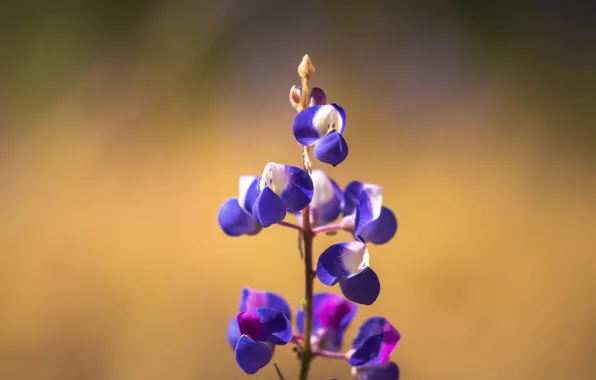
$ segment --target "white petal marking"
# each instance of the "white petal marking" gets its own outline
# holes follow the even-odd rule
[[[265,187],[269,187],[273,192],[279,196],[281,196],[282,192],[286,189],[291,179],[290,175],[286,169],[286,165],[269,162],[266,166],[263,172],[259,186],[261,191],[265,189]]]
[[[335,195],[334,189],[332,184],[327,175],[323,171],[319,170],[314,170],[311,175],[312,181],[313,179],[314,191],[313,198],[311,202],[311,206],[314,207],[320,206],[332,200]]]
[[[346,269],[353,275],[358,273],[362,269],[369,266],[369,259],[370,261],[369,253],[364,243],[358,241],[354,241],[346,244],[344,248],[344,252],[342,255],[342,262]]]
[[[343,121],[339,112],[332,105],[328,104],[329,105],[323,105],[317,112],[313,118],[313,124],[318,133],[320,137],[326,136],[330,131],[335,130],[339,133],[343,122]]]
[[[244,209],[244,206],[247,192],[251,184],[257,176],[241,176],[239,180],[239,190],[238,203],[240,207]],[[252,210],[245,210],[250,212]]]
[[[364,184],[362,191],[366,193],[370,200],[372,206],[373,220],[377,219],[380,216],[382,207],[383,195],[382,187],[376,185],[368,184]]]

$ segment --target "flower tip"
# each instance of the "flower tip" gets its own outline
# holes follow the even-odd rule
[[[298,67],[298,75],[302,78],[310,77],[314,74],[315,69],[307,53],[303,58],[299,66]]]

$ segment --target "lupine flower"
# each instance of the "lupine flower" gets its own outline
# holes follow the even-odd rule
[[[287,317],[278,309],[270,307],[264,307],[256,309],[240,312],[237,316],[237,321],[241,335],[235,347],[235,354],[237,363],[242,370],[248,374],[253,374],[268,364],[272,358],[275,345],[285,345],[291,341],[292,335],[292,329],[291,324]]]
[[[260,192],[254,201],[252,208],[252,213],[264,228],[284,220],[287,211],[297,212],[309,205],[313,196],[313,183],[311,177],[303,170],[297,167],[279,164],[271,162],[266,165],[258,187]]]
[[[313,89],[310,100],[310,107],[298,113],[294,120],[293,129],[293,133],[297,141],[304,146],[315,146],[314,151],[315,157],[322,162],[336,166],[345,160],[348,154],[348,146],[342,135],[343,135],[346,124],[346,114],[344,109],[335,103],[327,104],[327,100],[326,96],[322,90],[317,88],[317,92]]]
[[[400,334],[388,320],[382,317],[373,317],[366,320],[359,329],[357,334],[352,343],[352,347],[349,362],[353,367],[367,367],[381,365],[387,363],[392,352],[399,342],[401,338]]]
[[[313,303],[312,307],[313,313],[311,340],[314,346],[321,350],[339,352],[341,349],[345,332],[357,313],[358,306],[338,295],[330,293],[318,293],[313,295]],[[296,315],[296,326],[300,334],[304,334],[304,319],[305,315],[304,311],[298,311]]]
[[[255,290],[247,287],[243,287],[239,304],[239,312],[250,310],[254,310],[263,307],[271,307],[279,310],[290,320],[292,319],[291,308],[285,299],[279,295],[271,292]],[[227,333],[227,341],[234,350],[241,335],[236,316],[229,323]]]
[[[351,373],[352,373],[354,379],[359,380],[398,380],[400,376],[400,371],[398,366],[393,362],[387,362],[387,363],[375,365],[360,367],[352,367]]]
[[[353,241],[335,244],[326,249],[320,256],[318,260],[316,271],[317,276],[322,283],[328,286],[332,286],[339,283],[343,294],[347,299],[360,304],[371,305],[377,298],[380,292],[380,284],[379,279],[375,272],[369,267],[369,253],[365,244],[359,241]]]
[[[341,189],[334,180],[329,177],[321,170],[313,170],[311,176],[314,188],[314,193],[310,204],[311,226],[314,227],[322,226],[335,221],[342,212],[344,200],[343,193]],[[297,217],[300,223],[302,220],[302,215],[298,213]]]
[[[239,183],[239,194],[238,198],[229,198],[221,207],[218,214],[218,221],[224,233],[230,236],[253,235],[257,234],[263,228],[252,214],[253,203],[259,194],[259,182],[260,178],[256,176],[241,176]]]
[[[397,228],[397,220],[394,214],[389,208],[382,206],[383,196],[381,187],[376,185],[356,181],[352,181],[347,185],[344,194],[345,199],[342,224],[345,228],[353,231],[356,237],[362,241],[374,244],[385,244],[395,235]]]

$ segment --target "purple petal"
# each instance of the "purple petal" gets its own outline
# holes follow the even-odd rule
[[[270,307],[280,310],[290,321],[292,316],[290,306],[284,298],[277,294],[265,291],[260,291],[245,287],[242,291],[239,311],[251,310],[263,307]]]
[[[348,146],[343,136],[335,131],[331,131],[331,132],[316,142],[314,152],[315,157],[320,161],[331,165],[335,167],[344,161],[348,155]]]
[[[239,194],[238,203],[243,209],[249,213],[253,212],[252,211],[253,205],[260,192],[259,187],[260,177],[256,176],[241,176],[240,179]]]
[[[311,175],[314,187],[314,192],[310,207],[314,227],[315,226],[321,226],[330,223],[337,219],[341,212],[343,204],[343,195],[340,187],[321,170],[314,170]]]
[[[317,87],[313,87],[310,92],[309,97],[309,107],[315,106],[326,105],[327,103],[327,98],[325,93],[321,88]]]
[[[310,204],[314,191],[314,186],[311,177],[303,170],[297,167],[290,166],[288,168],[291,173],[291,179],[287,186],[281,194],[281,198],[288,210],[294,211],[300,211]]]
[[[268,344],[256,341],[245,335],[241,335],[235,348],[235,354],[237,363],[244,372],[248,374],[254,374],[260,369],[264,367],[271,361],[273,354],[272,350]]]
[[[351,181],[346,187],[344,191],[344,204],[343,215],[345,216],[350,215],[355,212],[358,204],[358,200],[361,192],[364,186],[364,183],[359,181]]]
[[[399,380],[400,375],[400,371],[398,366],[393,362],[387,362],[387,363],[362,367],[353,367],[352,372],[355,378],[359,380]]]
[[[365,321],[362,325],[353,341],[352,346],[355,350],[350,360],[350,364],[354,366],[360,366],[387,363],[390,355],[399,342],[401,337],[398,331],[391,324],[387,319],[380,317],[372,317]]]
[[[230,236],[253,235],[257,233],[261,230],[261,226],[255,218],[240,207],[236,198],[232,198],[225,201],[218,213],[218,221],[224,233]]]
[[[380,282],[378,276],[370,267],[366,267],[355,275],[340,280],[340,285],[343,295],[348,299],[359,304],[370,305],[374,303],[380,294]]]
[[[382,207],[380,215],[378,218],[364,225],[360,230],[360,235],[363,241],[372,243],[373,244],[384,244],[391,240],[397,231],[397,220],[393,212],[388,208]]]
[[[314,189],[313,183],[311,177],[303,170],[298,167],[278,164],[272,162],[267,164],[262,175],[259,187],[262,192],[269,187],[275,194],[279,196],[286,208],[292,211],[299,211],[305,208],[312,200]]]
[[[330,293],[318,293],[313,296],[313,307],[312,336],[323,340],[324,344],[319,346],[320,349],[337,352],[341,349],[343,338],[345,331],[354,318],[357,312],[357,305],[336,294]],[[304,334],[304,311],[299,311],[296,316],[296,327],[300,334]]]
[[[346,329],[354,318],[358,309],[357,305],[336,294],[328,293],[318,293],[313,298],[313,318],[317,319],[320,327],[327,328],[332,328],[344,330]]]
[[[310,107],[297,114],[294,120],[293,129],[293,133],[297,141],[304,146],[310,146],[314,144],[321,138],[327,135],[329,132],[334,130],[341,135],[345,129],[346,121],[346,117],[345,110],[336,103]]]
[[[240,329],[236,317],[235,317],[230,320],[230,321],[228,325],[227,332],[227,340],[232,349],[235,349],[237,343],[241,335]]]
[[[255,201],[253,206],[252,213],[254,216],[260,223],[264,227],[268,227],[283,220],[286,214],[286,209],[284,204],[278,195],[275,194],[268,186],[259,195]]]
[[[263,307],[257,309],[240,312],[237,317],[241,333],[257,341],[272,343],[278,345],[285,345],[292,339],[292,330],[291,325],[288,319],[280,310],[269,307]]]
[[[358,241],[348,242],[335,244],[326,249],[319,257],[316,270],[317,276],[322,283],[328,286],[332,286],[344,278],[357,274],[362,269],[368,266],[369,260],[369,255],[368,251],[363,243]]]
[[[380,216],[382,207],[382,188],[375,185],[365,184],[360,194],[356,211],[355,228],[355,234],[358,239],[363,240],[361,236],[361,232],[364,226]]]

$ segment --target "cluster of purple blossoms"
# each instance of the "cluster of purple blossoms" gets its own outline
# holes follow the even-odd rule
[[[399,378],[399,367],[388,359],[400,340],[400,334],[387,319],[380,317],[369,318],[361,325],[351,344],[351,349],[342,352],[345,332],[355,317],[358,309],[356,304],[338,295],[330,293],[316,293],[313,298],[313,327],[310,339],[312,344],[319,356],[347,360],[352,367],[352,373],[355,378],[363,380],[394,380]],[[246,374],[254,374],[270,362],[276,345],[285,345],[291,342],[299,346],[304,339],[304,312],[300,311],[296,314],[295,323],[298,334],[294,336],[291,323],[292,315],[290,306],[281,296],[274,293],[244,288],[240,300],[239,314],[229,322],[227,333],[228,343],[235,352],[237,363]]]
[[[341,230],[349,232],[353,240],[332,245],[319,254],[315,272],[320,282],[328,287],[338,284],[343,296],[329,293],[312,294],[301,302],[302,307],[295,316],[295,334],[292,325],[291,307],[282,297],[274,293],[243,288],[239,312],[230,322],[228,328],[228,342],[234,350],[238,365],[246,374],[253,374],[271,362],[276,345],[295,344],[299,355],[307,338],[309,355],[347,360],[351,366],[354,378],[362,380],[395,380],[399,378],[399,368],[388,358],[400,340],[400,334],[387,319],[380,317],[368,318],[360,328],[349,350],[342,352],[344,333],[356,315],[357,304],[371,305],[378,299],[381,288],[379,278],[370,265],[370,256],[367,245],[387,244],[397,232],[397,220],[392,211],[383,205],[383,195],[381,186],[357,181],[350,182],[343,190],[337,183],[321,170],[312,171],[305,161],[304,168],[269,162],[260,176],[240,176],[238,197],[226,200],[218,213],[218,221],[224,233],[230,236],[254,235],[275,224],[295,228],[303,232],[301,225],[285,220],[294,218],[303,225],[307,225],[312,236]],[[294,120],[292,133],[305,150],[314,146],[314,155],[320,161],[334,167],[344,161],[348,154],[348,147],[343,135],[346,125],[346,114],[343,108],[334,103],[328,103],[324,91],[313,87],[308,100],[308,108],[301,107],[302,89],[294,85],[290,93],[290,103],[299,111]],[[304,224],[303,215],[308,215],[310,223]],[[312,332],[309,337],[304,336],[307,330]],[[304,302],[311,303],[307,309]]]

